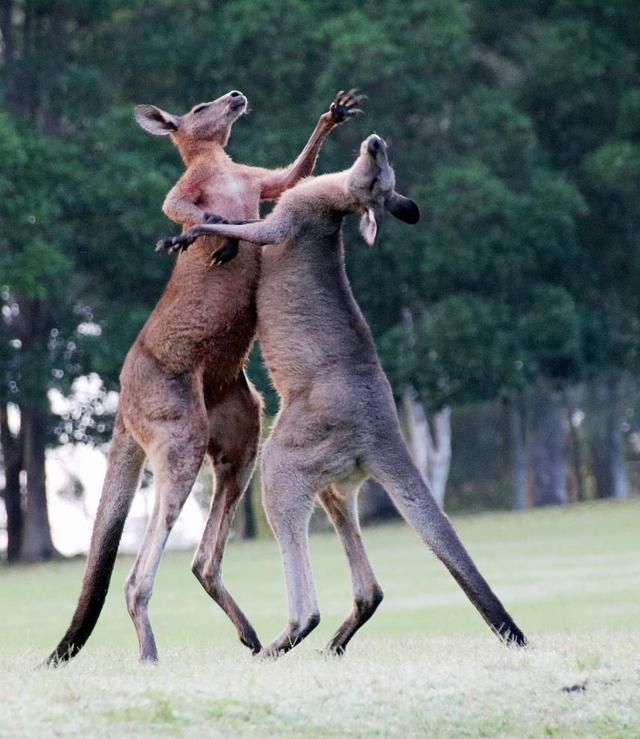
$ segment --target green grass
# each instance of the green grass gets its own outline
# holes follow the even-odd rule
[[[532,642],[526,650],[505,649],[492,635],[450,577],[407,527],[398,523],[364,531],[373,565],[385,590],[385,600],[372,621],[357,635],[344,659],[327,658],[318,653],[351,606],[348,571],[336,538],[331,533],[312,536],[311,547],[323,622],[301,647],[277,662],[258,662],[237,642],[234,629],[192,577],[188,553],[169,553],[162,562],[150,610],[162,661],[157,667],[139,667],[134,632],[125,608],[122,588],[131,559],[119,559],[105,611],[85,651],[65,669],[32,671],[65,631],[78,591],[84,563],[76,561],[0,570],[0,737],[41,736],[229,736],[234,735],[325,736],[586,736],[640,737],[640,499],[626,502],[590,504],[516,514],[494,514],[456,518],[455,525],[481,570]],[[276,543],[267,539],[255,542],[231,542],[225,563],[225,581],[266,643],[284,626],[286,615],[284,588]],[[562,688],[583,684],[585,689],[565,693]]]

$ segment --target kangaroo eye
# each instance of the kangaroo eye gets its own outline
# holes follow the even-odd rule
[[[209,107],[208,103],[197,105],[192,111],[194,114],[199,112]]]

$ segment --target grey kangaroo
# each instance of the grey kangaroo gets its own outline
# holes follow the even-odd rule
[[[157,493],[155,506],[142,544],[126,584],[126,602],[138,636],[141,660],[157,661],[157,649],[148,614],[154,579],[166,541],[192,486],[206,454],[211,462],[215,483],[208,520],[191,568],[203,587],[236,626],[241,642],[257,653],[261,646],[255,631],[222,582],[222,560],[232,516],[252,474],[260,435],[260,398],[244,374],[244,363],[256,333],[255,296],[260,268],[259,251],[246,248],[224,271],[208,269],[213,249],[222,262],[238,253],[238,244],[215,237],[202,240],[187,253],[180,256],[164,292],[128,354],[121,375],[121,394],[104,485],[96,518],[79,601],[68,630],[47,661],[51,666],[70,659],[82,648],[96,624],[106,596],[124,524],[146,455],[151,461]],[[136,120],[150,134],[171,136],[185,163],[186,171],[168,195],[163,206],[166,215],[184,227],[202,222],[213,208],[229,218],[256,218],[260,200],[273,199],[312,171],[322,142],[334,127],[361,111],[355,106],[363,99],[354,92],[339,93],[328,111],[322,115],[302,152],[288,168],[272,170],[235,163],[224,150],[234,123],[246,110],[247,98],[236,89],[213,101],[199,104],[180,117],[150,105],[136,107]]]
[[[354,634],[374,613],[383,595],[367,557],[357,519],[356,496],[361,483],[371,475],[388,490],[402,515],[443,562],[490,627],[504,640],[523,646],[527,640],[479,572],[444,513],[440,509],[412,461],[402,437],[390,386],[379,362],[372,335],[354,299],[345,273],[341,229],[343,217],[349,213],[362,213],[360,230],[367,243],[372,246],[386,211],[409,224],[419,221],[417,204],[395,192],[395,177],[388,161],[386,143],[373,134],[362,143],[359,156],[350,170],[307,179],[282,195],[273,211],[264,221],[238,225],[198,225],[183,236],[159,242],[159,248],[178,249],[200,234],[215,234],[261,245],[275,244],[264,251],[258,291],[258,330],[264,357],[283,404],[264,448],[262,463],[263,500],[267,514],[281,550],[288,592],[289,622],[285,629],[263,653],[275,656],[297,645],[320,621],[308,550],[308,524],[315,496],[319,496],[341,540],[351,569],[354,601],[353,610],[328,644],[328,651],[341,654]]]

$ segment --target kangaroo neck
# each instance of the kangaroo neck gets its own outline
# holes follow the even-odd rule
[[[179,141],[175,142],[185,166],[190,167],[201,161],[206,161],[209,165],[213,164],[223,166],[231,162],[231,159],[220,142],[203,140]]]
[[[315,232],[300,233],[294,241],[288,244],[282,255],[282,267],[288,272],[296,275],[296,280],[291,284],[291,289],[312,301],[314,296],[308,293],[309,283],[325,292],[339,294],[346,290],[351,293],[347,279],[344,258],[344,248],[341,227],[334,233],[319,237]]]
[[[364,322],[352,292],[345,269],[344,250],[341,233],[338,229],[334,234],[319,236],[313,232],[297,234],[295,239],[263,250],[262,269],[258,292],[258,311],[262,341],[280,354],[290,354],[296,345],[314,342],[318,347],[331,345],[334,349],[346,341],[352,347],[354,338],[350,330],[345,332],[345,325],[352,329]],[[290,338],[295,335],[300,338],[292,343]],[[286,340],[281,337],[282,330],[288,335]]]

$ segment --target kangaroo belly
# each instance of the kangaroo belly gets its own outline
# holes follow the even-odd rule
[[[242,245],[237,258],[215,269],[208,268],[211,254],[223,244],[223,239],[209,238],[200,239],[186,252],[179,256],[175,269],[161,298],[140,335],[149,351],[168,372],[176,374],[204,363],[206,375],[214,381],[224,382],[226,378],[238,374],[253,340],[256,328],[256,310],[255,295],[260,267],[260,251],[251,245]]]

